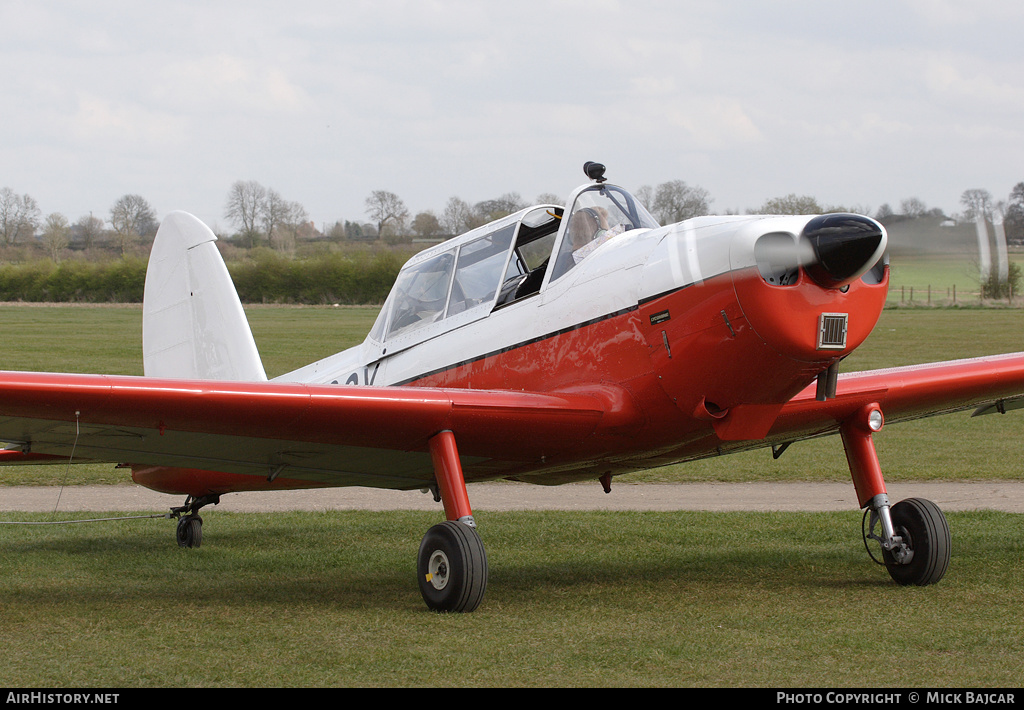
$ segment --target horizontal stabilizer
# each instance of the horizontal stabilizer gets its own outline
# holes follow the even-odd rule
[[[1024,408],[1024,397],[1010,397],[1001,399],[995,402],[978,407],[971,416],[978,416],[996,413],[1004,414],[1008,411],[1010,411]]]

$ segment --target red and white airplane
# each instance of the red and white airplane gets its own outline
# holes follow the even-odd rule
[[[188,498],[174,510],[179,545],[201,544],[200,509],[231,492],[341,486],[432,490],[447,519],[426,532],[418,554],[419,587],[430,609],[469,612],[479,605],[487,583],[487,563],[465,483],[503,478],[545,484],[598,479],[607,489],[618,474],[759,447],[780,451],[796,440],[839,433],[861,507],[871,516],[866,536],[878,543],[886,568],[899,584],[929,585],[943,578],[950,556],[949,528],[937,505],[916,497],[891,506],[871,436],[889,422],[972,408],[986,413],[1020,406],[1024,395],[1024,353],[841,375],[837,364],[867,338],[885,304],[888,282],[885,229],[860,215],[702,217],[662,227],[626,190],[605,182],[603,165],[587,163],[589,183],[575,190],[566,204],[527,208],[417,254],[406,265],[363,344],[268,381],[239,300],[208,228],[186,212],[172,213],[163,221],[153,247],[146,282],[143,337],[145,377],[0,372],[0,463],[104,461],[130,465],[137,484]]]

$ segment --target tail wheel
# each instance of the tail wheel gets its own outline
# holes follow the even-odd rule
[[[202,540],[202,519],[197,515],[188,515],[179,518],[176,533],[177,542],[180,547],[195,548],[200,547]]]
[[[421,542],[417,565],[420,591],[428,607],[432,610],[442,612],[469,612],[474,610],[482,600],[486,588],[488,571],[486,556],[482,542],[475,528],[456,521],[447,521],[429,529]]]
[[[912,498],[899,502],[890,509],[895,534],[901,537],[913,553],[909,560],[901,564],[887,551],[883,551],[884,562],[891,576],[898,584],[924,586],[936,583],[943,577],[948,567],[951,551],[950,533],[947,521],[938,506],[926,499]]]

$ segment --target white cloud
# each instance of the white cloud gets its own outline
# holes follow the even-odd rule
[[[148,151],[155,145],[179,144],[186,139],[185,120],[180,116],[155,110],[129,100],[112,100],[83,92],[79,95],[77,110],[69,119],[70,132],[83,141],[108,141],[130,150],[138,150],[140,146]]]
[[[937,100],[962,105],[965,111],[998,109],[1024,112],[1024,86],[1020,82],[1020,73],[1015,77],[1017,81],[994,75],[997,68],[985,67],[965,68],[964,64],[971,63],[949,55],[932,55],[927,60],[924,75],[926,84]]]
[[[1018,3],[1001,0],[974,0],[968,3],[955,0],[905,0],[907,4],[920,20],[928,25],[955,28],[962,31],[980,23],[1014,21],[1024,18],[1024,6]]]
[[[259,61],[223,53],[218,53],[181,61],[170,61],[160,72],[157,85],[152,89],[171,109],[178,108],[184,111],[195,110],[204,105],[218,111],[232,111],[240,113],[291,113],[309,110],[311,102],[304,89],[291,80],[286,70],[276,66],[262,66]]]

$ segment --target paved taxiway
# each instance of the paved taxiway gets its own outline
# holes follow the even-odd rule
[[[648,484],[613,483],[611,494],[605,494],[598,482],[551,487],[502,482],[469,485],[469,497],[475,511],[533,510],[606,510],[811,511],[856,510],[859,506],[851,483],[704,483]],[[0,511],[20,512],[85,511],[164,511],[183,503],[183,497],[158,493],[136,486],[0,487]],[[384,491],[365,488],[318,489],[314,490],[225,494],[216,510],[246,512],[304,510],[441,510],[441,505],[422,492]],[[1024,481],[888,483],[888,494],[893,503],[908,497],[923,497],[933,501],[946,511],[989,509],[1024,514]]]

